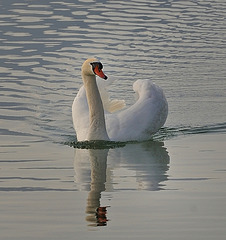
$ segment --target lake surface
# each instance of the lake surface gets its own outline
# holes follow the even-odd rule
[[[191,239],[224,240],[226,233],[226,107],[226,2],[222,0],[174,1],[167,0],[157,1],[116,1],[69,0],[61,1],[37,1],[1,0],[0,5],[0,131],[1,135],[0,146],[0,239],[106,239]],[[76,149],[71,146],[77,139],[72,125],[71,108],[73,100],[81,85],[80,69],[84,60],[95,55],[102,61],[106,75],[115,80],[111,87],[110,92],[112,98],[125,99],[127,106],[132,105],[135,99],[132,88],[133,82],[138,79],[150,79],[163,88],[169,104],[169,114],[166,124],[150,141],[139,143],[128,143],[119,148],[99,150],[89,149]],[[101,207],[99,214],[95,212],[97,207]]]

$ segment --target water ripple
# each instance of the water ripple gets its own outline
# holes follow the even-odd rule
[[[89,56],[99,56],[102,61],[109,76],[117,80],[111,89],[112,97],[125,98],[127,105],[131,105],[134,101],[132,86],[133,81],[140,78],[151,78],[164,89],[169,103],[169,116],[166,126],[169,130],[194,133],[206,131],[214,132],[219,131],[225,132],[224,128],[208,128],[204,126],[217,126],[219,122],[225,122],[225,77],[226,73],[225,66],[226,3],[219,1],[161,1],[135,0],[127,2],[118,0],[93,2],[85,1],[45,1],[45,5],[38,1],[24,2],[14,0],[9,2],[5,1],[0,3],[0,22],[1,30],[0,63],[1,95],[2,99],[1,108],[1,126],[5,133],[13,132],[42,137],[44,142],[48,139],[62,142],[62,136],[70,136],[74,133],[71,120],[71,104],[81,84],[80,67],[83,61]],[[191,126],[191,130],[181,129],[175,126]],[[199,129],[194,126],[203,126]]]
[[[199,134],[205,134],[216,133],[225,134],[226,132],[226,123],[218,123],[220,124],[201,126],[194,126],[184,127],[186,126],[180,127],[182,126],[172,128],[168,127],[163,128],[156,134],[153,137],[154,140],[163,140],[172,138],[178,136],[182,135]]]

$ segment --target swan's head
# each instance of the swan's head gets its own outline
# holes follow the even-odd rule
[[[101,62],[95,58],[90,58],[86,60],[83,64],[81,70],[82,70],[82,74],[90,76],[92,75],[96,75],[103,79],[107,80],[107,76],[103,73],[102,68],[103,70],[103,66]]]

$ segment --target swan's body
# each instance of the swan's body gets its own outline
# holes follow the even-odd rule
[[[94,64],[97,68],[98,61],[95,59],[87,59],[82,66],[82,77],[84,84],[79,91],[73,102],[72,109],[73,124],[76,132],[78,141],[94,140],[119,141],[138,141],[147,140],[163,126],[166,120],[168,112],[168,105],[162,89],[148,80],[137,80],[133,85],[133,89],[138,95],[138,99],[135,104],[124,110],[116,111],[124,106],[124,102],[119,100],[110,101],[106,96],[105,88],[101,87],[98,88],[95,74],[96,74],[103,78],[107,78],[103,73],[99,65],[99,72],[94,70]],[[110,109],[115,112],[111,113],[107,110]]]

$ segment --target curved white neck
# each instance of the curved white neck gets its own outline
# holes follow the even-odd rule
[[[96,81],[96,77],[93,75],[88,75],[82,74],[82,76],[84,84],[86,90],[86,94],[89,108],[89,120],[90,124],[89,128],[88,139],[86,140],[109,140],[108,134],[107,134],[105,121],[103,105],[98,88]]]

